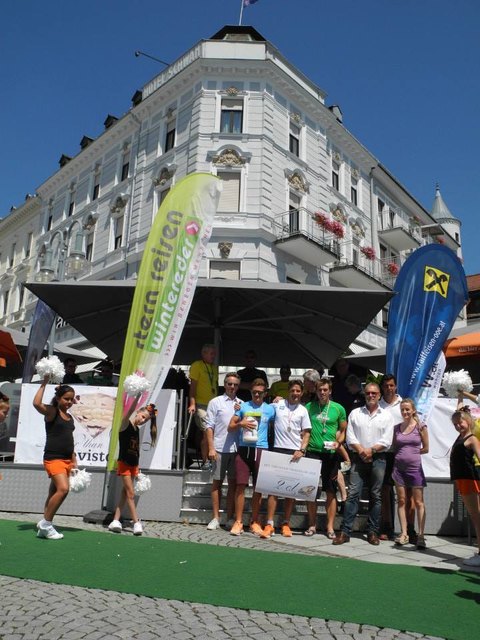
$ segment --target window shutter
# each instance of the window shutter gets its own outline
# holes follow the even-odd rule
[[[219,211],[234,212],[239,212],[240,196],[240,174],[231,172],[218,172],[217,176],[222,179],[223,189],[220,198],[218,209]]]

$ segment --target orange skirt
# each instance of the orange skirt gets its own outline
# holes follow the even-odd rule
[[[57,459],[53,460],[43,460],[44,467],[49,477],[61,474],[69,475],[74,465],[71,459]]]
[[[459,479],[455,480],[455,484],[460,495],[467,495],[473,493],[480,494],[480,481],[472,479]]]
[[[134,477],[138,476],[139,470],[139,465],[135,466],[129,465],[121,461],[117,461],[117,476],[129,476]]]

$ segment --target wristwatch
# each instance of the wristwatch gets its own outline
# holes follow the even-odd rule
[[[304,456],[306,453],[306,448],[300,448],[299,450]]]
[[[377,452],[377,450],[372,446],[371,448],[372,456],[376,454]]]

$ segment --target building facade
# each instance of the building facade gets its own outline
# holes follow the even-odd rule
[[[343,125],[340,107],[326,105],[326,94],[285,59],[278,50],[252,27],[226,27],[207,40],[199,42],[133,96],[131,108],[122,117],[106,116],[104,131],[96,140],[83,136],[77,155],[60,157],[60,168],[37,189],[36,195],[1,221],[0,323],[20,328],[28,324],[35,302],[28,293],[20,294],[20,282],[37,277],[104,279],[135,279],[152,222],[167,192],[183,176],[198,171],[216,174],[224,184],[210,242],[201,266],[200,277],[300,283],[359,288],[392,288],[401,265],[411,251],[427,243],[441,241],[461,256],[460,222],[436,220]],[[383,346],[388,313],[385,309],[359,337],[355,349]],[[75,331],[59,322],[56,338],[80,349],[88,345]]]

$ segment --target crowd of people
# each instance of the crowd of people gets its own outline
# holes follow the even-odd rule
[[[247,351],[244,368],[225,374],[222,389],[218,385],[215,345],[205,344],[201,351],[201,358],[191,365],[189,374],[188,411],[194,419],[199,434],[202,468],[212,472],[211,500],[213,516],[207,527],[210,531],[221,527],[222,486],[226,477],[228,482],[226,501],[227,528],[232,536],[244,533],[245,492],[251,477],[253,486],[249,531],[264,539],[276,534],[277,495],[268,495],[265,523],[260,522],[262,494],[256,487],[262,453],[269,450],[286,455],[293,464],[305,457],[321,461],[319,490],[326,493],[325,535],[336,545],[348,544],[362,496],[367,492],[369,500],[366,533],[367,543],[377,546],[383,540],[391,539],[398,545],[414,544],[417,549],[426,549],[424,489],[426,485],[421,459],[429,448],[428,427],[419,420],[414,400],[398,396],[395,376],[386,373],[380,382],[370,381],[363,385],[359,378],[348,370],[348,362],[343,359],[336,363],[333,376],[309,368],[301,377],[291,378],[291,370],[287,363],[280,367],[280,380],[269,387],[267,374],[256,366],[256,353]],[[75,400],[75,390],[65,382],[58,386],[49,404],[43,401],[49,377],[45,375],[32,401],[35,409],[44,416],[46,433],[44,465],[50,481],[43,517],[37,525],[37,537],[56,541],[64,536],[54,528],[53,519],[69,491],[69,476],[76,465],[73,436],[74,424],[69,411]],[[464,563],[480,567],[480,441],[474,434],[474,421],[464,401],[465,397],[480,405],[480,396],[459,392],[457,409],[451,417],[458,436],[451,449],[450,464],[451,476],[473,523],[479,548],[478,553]],[[137,397],[120,427],[120,450],[116,473],[122,478],[122,492],[109,529],[117,534],[123,530],[120,520],[123,507],[127,505],[134,524],[134,534],[141,535],[143,531],[134,500],[134,481],[139,471],[139,429],[150,420],[152,447],[156,439],[156,411],[153,404],[137,409]],[[280,535],[292,537],[291,521],[295,500],[285,497],[280,522]],[[308,521],[304,536],[317,535],[317,500],[307,501]],[[5,421],[9,410],[9,398],[2,393],[0,397],[0,423]],[[393,486],[395,490],[400,534],[394,535]],[[343,516],[339,531],[335,531],[335,520],[340,505]],[[75,369],[66,371],[72,381]],[[343,475],[348,473],[348,487]]]
[[[305,456],[322,461],[320,489],[326,493],[326,536],[336,545],[348,544],[362,496],[367,492],[369,498],[366,532],[367,543],[376,546],[383,540],[391,540],[397,545],[413,544],[419,550],[426,549],[424,489],[426,485],[421,459],[429,447],[428,426],[420,422],[413,399],[399,397],[395,375],[387,374],[378,382],[362,383],[358,376],[349,371],[348,361],[342,359],[335,364],[333,376],[322,375],[314,369],[307,370],[301,378],[290,378],[292,369],[286,364],[280,368],[280,380],[269,388],[266,373],[256,367],[256,354],[247,351],[245,368],[227,373],[223,381],[223,393],[216,394],[218,371],[214,364],[216,354],[214,345],[204,345],[201,356],[190,368],[191,383],[188,410],[194,417],[202,439],[202,469],[212,469],[212,519],[207,526],[210,531],[221,527],[221,486],[227,477],[226,524],[232,536],[244,533],[245,490],[251,477],[253,485],[249,531],[262,538],[269,538],[276,533],[275,522],[278,500],[276,495],[268,495],[266,519],[262,526],[260,519],[262,494],[255,490],[262,453],[267,450],[285,454],[294,462]],[[459,393],[459,408],[452,416],[453,425],[459,434],[451,452],[451,475],[470,515],[480,544],[480,468],[475,456],[480,460],[480,442],[473,434],[473,421]],[[288,537],[292,535],[290,521],[295,501],[286,497],[279,532]],[[317,535],[317,500],[307,502],[308,523],[303,535]],[[338,494],[343,514],[340,530],[336,532],[334,526],[339,507]],[[395,493],[400,533],[394,535],[394,515]],[[479,553],[465,561],[467,565],[480,566],[480,545]],[[348,472],[348,488],[343,474]]]

